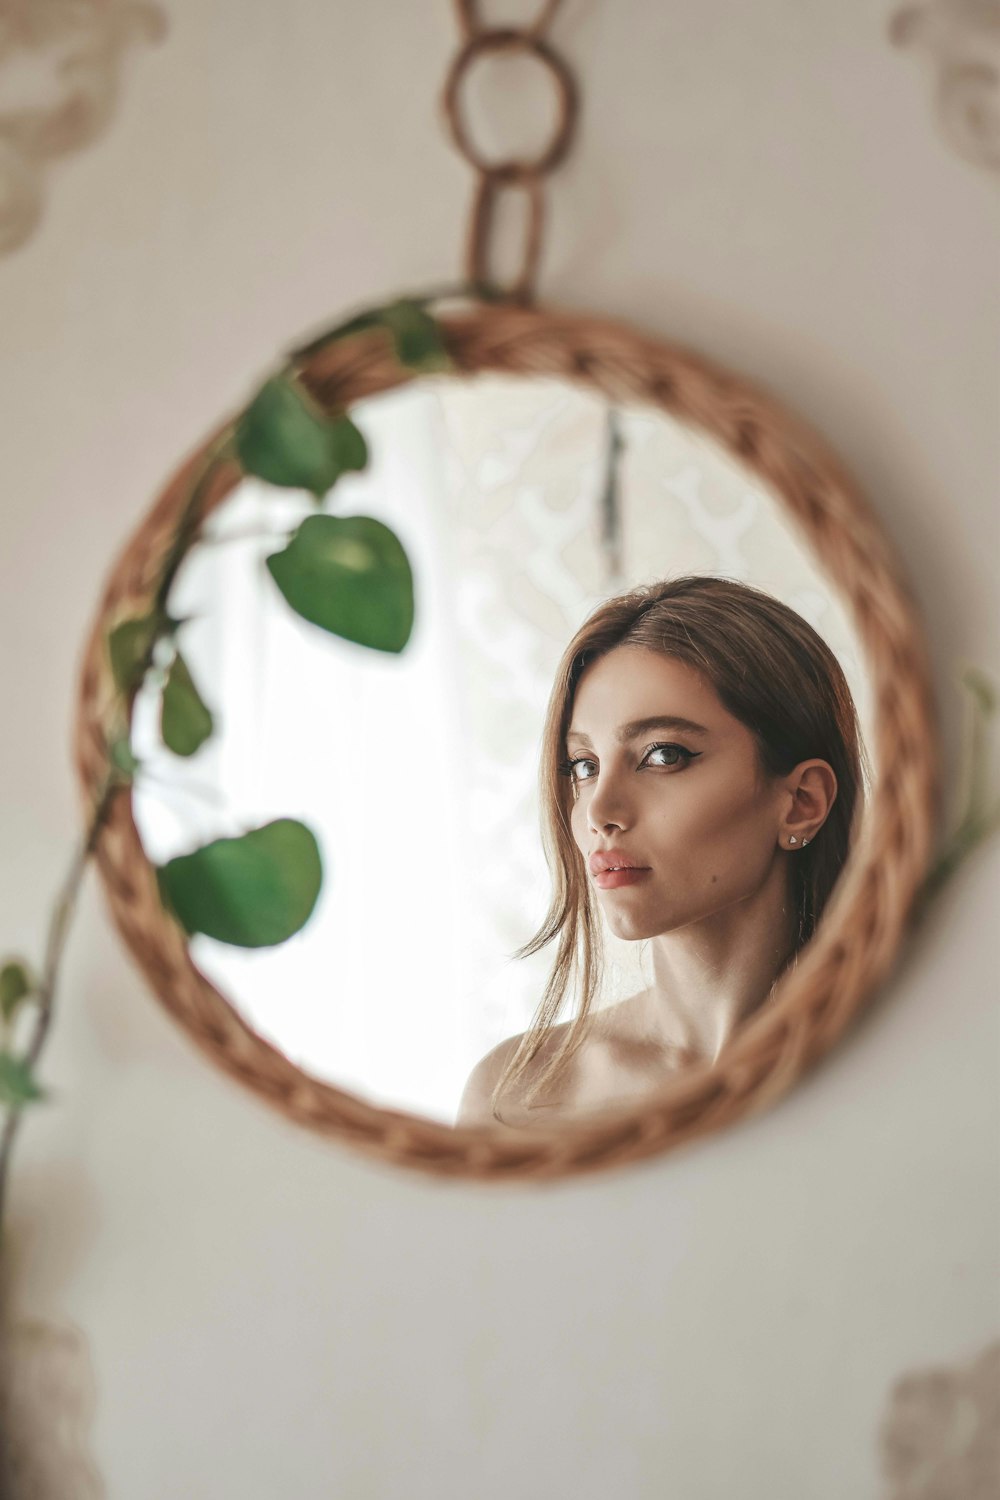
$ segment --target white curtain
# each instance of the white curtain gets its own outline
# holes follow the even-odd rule
[[[133,744],[149,769],[136,794],[136,817],[147,851],[155,861],[279,817],[300,817],[317,835],[325,869],[321,899],[303,931],[273,949],[239,950],[198,935],[191,956],[261,1032],[307,1070],[383,1103],[452,1121],[470,1068],[497,1042],[527,1026],[544,986],[555,946],[517,964],[506,956],[534,933],[548,906],[549,882],[540,845],[536,783],[541,725],[555,667],[572,633],[596,604],[624,586],[690,570],[721,573],[765,586],[805,615],[839,654],[867,723],[867,684],[849,624],[812,558],[790,532],[780,507],[718,450],[649,409],[623,412],[621,490],[623,578],[611,572],[600,538],[607,435],[607,407],[582,387],[489,376],[459,382],[440,376],[358,404],[351,413],[370,443],[370,467],[339,481],[324,507],[337,515],[371,514],[393,528],[405,547],[415,574],[416,624],[406,651],[395,657],[335,638],[293,614],[268,573],[263,560],[315,506],[309,498],[247,480],[210,524],[210,537],[272,532],[274,541],[247,538],[195,548],[175,582],[170,608],[199,616],[181,629],[180,646],[216,722],[214,737],[188,762],[159,748],[154,695],[138,700]],[[647,982],[644,952],[609,935],[609,1002]]]

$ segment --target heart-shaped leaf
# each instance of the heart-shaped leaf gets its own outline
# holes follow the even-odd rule
[[[210,736],[213,729],[213,718],[197,691],[182,655],[178,652],[170,668],[162,696],[161,713],[161,734],[163,743],[178,756],[192,756]]]
[[[244,471],[277,486],[307,490],[321,499],[345,471],[365,468],[369,455],[362,433],[346,415],[330,419],[297,381],[287,375],[279,375],[266,382],[238,421],[235,438],[238,457]]]
[[[316,838],[304,824],[292,819],[280,819],[236,837],[219,839],[190,853],[175,857],[156,871],[161,897],[189,934],[202,933],[224,943],[249,949],[278,945],[300,930],[312,914],[322,882],[322,864]]]
[[[400,652],[408,641],[414,621],[413,574],[405,551],[393,530],[371,517],[339,517],[322,514],[308,517],[299,527],[286,548],[266,558],[268,569],[290,606],[302,617],[332,633],[362,645],[389,652]]]
[[[0,1052],[0,1104],[17,1107],[43,1099],[45,1094],[32,1077],[29,1065],[25,1061],[6,1052]]]
[[[433,316],[412,299],[402,298],[382,309],[381,320],[391,334],[397,358],[405,366],[427,372],[451,369],[453,364],[444,344],[439,326]]]
[[[123,621],[113,628],[108,637],[108,650],[113,679],[120,692],[126,696],[141,679],[143,665],[151,659],[150,655],[154,641],[165,624],[163,616],[155,612],[144,616],[131,618]]]
[[[37,986],[37,982],[29,965],[22,959],[12,959],[5,962],[0,970],[0,1013],[4,1020],[10,1021],[23,1000],[33,993]]]
[[[340,466],[340,472],[364,470],[368,461],[368,450],[366,441],[360,430],[345,412],[330,424],[330,436],[331,450]]]

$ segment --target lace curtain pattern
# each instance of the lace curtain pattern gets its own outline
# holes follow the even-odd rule
[[[327,503],[338,514],[375,514],[399,533],[415,567],[418,619],[408,650],[394,660],[332,638],[290,615],[262,561],[313,502],[244,484],[221,511],[211,535],[243,538],[196,549],[176,582],[170,607],[187,615],[185,654],[218,718],[218,732],[189,767],[156,746],[154,699],[136,704],[136,748],[152,773],[136,793],[137,821],[149,856],[162,861],[205,836],[236,832],[268,817],[299,816],[317,830],[326,863],[324,891],[308,928],[277,950],[241,952],[198,936],[191,955],[263,1032],[304,1068],[383,1102],[453,1120],[464,1078],[486,1050],[527,1025],[545,985],[551,950],[515,965],[508,956],[534,933],[547,908],[549,885],[540,839],[537,792],[539,735],[555,668],[568,640],[597,603],[625,587],[688,571],[720,573],[757,583],[801,612],[839,654],[866,727],[872,711],[853,630],[814,560],[791,531],[782,506],[712,444],[649,408],[618,411],[616,525],[608,532],[609,409],[590,392],[555,381],[492,376],[460,381],[438,377],[358,404],[353,415],[370,441],[371,467],[341,480]],[[645,945],[627,945],[608,933],[608,1004],[648,982]]]

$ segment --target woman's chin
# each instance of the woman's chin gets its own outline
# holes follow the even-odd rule
[[[608,903],[604,908],[607,924],[614,936],[625,941],[639,941],[656,935],[664,931],[664,923],[662,919],[652,919],[648,915],[644,918],[638,913],[633,913],[623,909],[616,904]]]

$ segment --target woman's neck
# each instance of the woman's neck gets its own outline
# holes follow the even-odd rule
[[[738,1026],[765,1001],[776,978],[794,952],[798,922],[788,890],[786,859],[776,858],[766,880],[753,895],[686,927],[655,937],[652,941],[654,980],[645,994],[645,1023],[661,1043],[683,1047],[697,1060],[714,1062]]]

